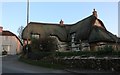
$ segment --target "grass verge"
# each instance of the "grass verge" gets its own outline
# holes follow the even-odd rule
[[[46,61],[37,60],[33,60],[21,57],[20,56],[19,61],[29,64],[33,65],[38,66],[49,68],[56,69],[63,69],[64,67],[62,65],[48,62]]]

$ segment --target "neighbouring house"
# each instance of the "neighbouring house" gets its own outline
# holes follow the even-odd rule
[[[21,52],[22,48],[22,43],[18,37],[13,33],[9,31],[3,30],[3,27],[0,27],[0,50],[2,54],[2,51],[7,51],[7,54],[14,55],[15,54],[19,54]]]
[[[98,20],[97,14],[97,10],[96,12],[95,8],[91,15],[76,23],[72,24],[64,24],[64,22],[62,19],[59,24],[48,23],[44,23],[30,22],[24,29],[22,33],[22,37],[24,41],[24,45],[28,44],[27,43],[27,41],[29,45],[31,41],[30,41],[32,37],[37,38],[46,38],[44,37],[49,36],[56,39],[57,41],[58,51],[78,51],[82,50],[81,51],[89,50],[93,51],[91,50],[99,50],[97,49],[102,48],[106,46],[107,45],[112,46],[115,50],[120,49],[120,39],[118,37],[107,30],[103,22],[99,19]]]

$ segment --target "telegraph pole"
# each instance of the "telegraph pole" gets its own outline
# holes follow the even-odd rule
[[[27,0],[27,26],[29,22],[29,0]]]
[[[29,22],[29,0],[27,0],[27,18],[26,16],[27,20],[27,26]],[[26,27],[28,27],[27,32],[27,44],[26,49],[28,54],[28,50],[29,38],[29,26]]]

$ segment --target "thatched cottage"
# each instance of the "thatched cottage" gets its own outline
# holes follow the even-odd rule
[[[116,49],[120,48],[120,39],[118,37],[107,30],[104,24],[97,16],[97,12],[94,8],[93,14],[74,24],[64,24],[64,21],[61,20],[59,24],[48,23],[44,23],[30,22],[24,29],[22,35],[22,37],[24,41],[24,46],[27,42],[28,39],[30,44],[31,37],[42,38],[46,38],[44,37],[49,36],[56,39],[58,43],[57,42],[58,50],[61,51],[65,51],[70,50],[74,51],[85,50],[97,50],[98,48],[102,48],[106,45],[110,45],[113,46],[114,49]]]

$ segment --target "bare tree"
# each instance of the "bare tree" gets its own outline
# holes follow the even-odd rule
[[[22,41],[22,32],[24,28],[23,26],[20,26],[17,31],[18,32],[18,36],[21,41]]]

